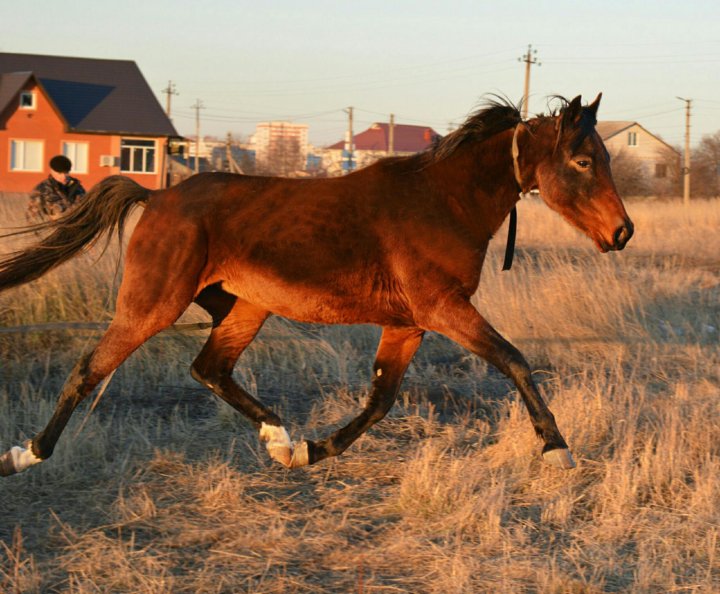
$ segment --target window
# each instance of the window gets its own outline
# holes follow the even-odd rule
[[[20,105],[19,103],[21,109],[36,109],[36,98],[35,93],[28,91],[22,91],[20,94]]]
[[[156,144],[154,140],[121,139],[121,172],[148,173],[155,173],[155,164]]]
[[[70,142],[63,142],[62,151],[64,156],[68,157],[72,164],[72,173],[88,173],[88,143]]]
[[[41,172],[43,169],[43,141],[37,140],[12,140],[10,149],[11,159],[11,171],[20,171]]]
[[[637,146],[638,142],[637,141],[637,133],[635,132],[628,132],[628,146]]]
[[[656,163],[655,166],[655,177],[658,178],[663,178],[667,177],[667,165],[663,163]]]

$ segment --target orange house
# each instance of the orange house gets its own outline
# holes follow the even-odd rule
[[[49,174],[48,161],[57,154],[65,154],[73,163],[72,175],[78,178],[87,189],[108,175],[117,174],[127,175],[142,185],[152,189],[163,187],[166,176],[169,139],[179,136],[135,63],[131,61],[0,53],[0,192],[28,192]]]

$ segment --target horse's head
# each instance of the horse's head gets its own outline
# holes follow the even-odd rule
[[[515,136],[516,170],[523,190],[537,189],[546,204],[591,238],[602,252],[623,249],[633,233],[634,227],[617,192],[611,173],[609,155],[595,127],[601,94],[589,106],[582,106],[580,96],[576,97],[554,117],[538,117],[520,125]]]

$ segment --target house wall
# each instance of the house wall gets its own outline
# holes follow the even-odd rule
[[[634,158],[641,162],[649,175],[654,176],[656,164],[662,164],[669,165],[668,160],[670,155],[676,156],[667,145],[648,132],[638,124],[635,124],[604,140],[604,144],[611,155],[623,154]],[[636,145],[629,144],[629,133],[635,133]]]
[[[54,156],[62,153],[63,142],[79,142],[88,144],[88,160],[87,173],[70,172],[88,189],[107,176],[120,173],[120,151],[121,135],[85,134],[66,132],[64,122],[44,93],[32,82],[23,90],[35,92],[36,96],[35,109],[19,109],[19,102],[15,102],[4,114],[0,114],[0,191],[9,192],[29,192],[41,181],[49,175],[48,161]],[[11,171],[11,140],[39,140],[43,142],[42,171]],[[163,174],[163,157],[166,153],[166,138],[144,137],[156,141],[156,171],[152,173],[122,173],[144,186],[153,189],[162,188]],[[101,155],[110,155],[116,157],[114,167],[100,166]]]

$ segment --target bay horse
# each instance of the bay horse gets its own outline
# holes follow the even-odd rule
[[[141,344],[176,321],[193,301],[212,316],[212,333],[190,368],[193,377],[252,421],[273,460],[293,469],[338,455],[387,413],[396,398],[404,374],[426,331],[439,332],[491,363],[514,382],[528,410],[546,461],[560,468],[572,468],[575,463],[550,411],[541,398],[525,358],[482,317],[469,300],[478,286],[488,244],[523,193],[537,190],[547,205],[592,239],[601,252],[624,249],[634,230],[612,179],[608,154],[595,128],[600,96],[586,106],[579,97],[563,101],[559,110],[524,121],[515,105],[494,98],[429,150],[417,155],[387,158],[343,177],[322,179],[286,179],[218,173],[199,174],[167,190],[150,191],[124,176],[111,176],[96,184],[82,204],[55,221],[40,224],[45,233],[35,245],[0,260],[0,291],[31,281],[74,256],[115,228],[120,235],[128,214],[139,203],[145,208],[129,241],[114,319],[94,349],[79,360],[63,387],[55,411],[45,428],[21,446],[14,446],[0,457],[0,475],[11,475],[49,458],[74,409]],[[381,325],[382,333],[373,367],[372,390],[360,415],[322,440],[293,443],[279,416],[233,381],[234,364],[271,313],[306,323]]]

